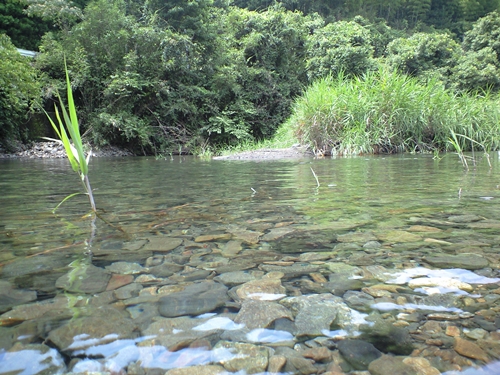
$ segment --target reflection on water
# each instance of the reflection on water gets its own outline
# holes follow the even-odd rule
[[[391,368],[383,354],[396,357],[418,374],[498,374],[500,351],[500,312],[498,159],[493,160],[493,170],[480,163],[475,170],[465,174],[459,161],[450,155],[438,162],[427,156],[406,156],[260,162],[205,162],[190,158],[156,160],[145,158],[93,159],[90,176],[101,218],[93,224],[87,216],[88,203],[83,195],[66,202],[55,215],[50,211],[65,197],[80,186],[65,160],[0,160],[0,268],[0,373],[36,374],[41,373],[92,372],[135,373],[173,370],[197,366],[207,373],[254,373],[297,374],[306,371],[346,373],[374,370],[375,363]],[[343,340],[359,348],[352,353],[338,342]],[[370,361],[357,355],[370,346]],[[411,360],[425,358],[418,366]],[[318,188],[311,167],[320,181]],[[94,256],[83,255],[90,248]]]

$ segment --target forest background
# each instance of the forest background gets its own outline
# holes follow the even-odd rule
[[[445,148],[450,134],[461,133],[494,150],[499,147],[500,99],[500,0],[234,0],[26,0],[4,0],[0,6],[0,142],[6,150],[14,148],[17,142],[27,143],[49,134],[47,124],[37,115],[42,107],[51,112],[59,91],[64,92],[65,79],[64,60],[66,56],[84,139],[97,146],[112,145],[131,150],[137,154],[204,153],[264,140],[291,130],[295,138],[317,150],[347,147],[346,131],[356,140],[376,130],[377,136],[355,150],[367,152]],[[21,56],[15,47],[40,52],[34,59]],[[454,127],[466,117],[466,124]]]

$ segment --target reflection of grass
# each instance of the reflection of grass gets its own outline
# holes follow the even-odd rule
[[[447,140],[452,146],[459,157],[464,167],[469,170],[467,159],[473,160],[474,165],[476,162],[474,152],[474,145],[480,146],[483,150],[489,166],[491,170],[492,166],[490,160],[488,151],[485,146],[485,145],[465,135],[457,134],[450,128],[451,137]],[[469,142],[472,152],[472,156],[465,156],[463,150],[464,145],[466,147],[467,142]]]
[[[68,110],[65,107],[60,95],[58,95],[63,121],[61,118],[57,105],[55,105],[55,112],[58,123],[58,127],[47,113],[46,114],[54,130],[60,139],[50,139],[60,143],[64,146],[66,153],[71,165],[72,169],[79,174],[86,192],[89,198],[92,210],[95,212],[96,208],[88,176],[88,166],[91,153],[88,154],[86,159],[83,149],[83,145],[81,137],[77,115],[72,93],[71,85],[65,60],[65,68],[67,92]],[[75,193],[66,197],[54,210],[55,211],[63,202],[80,193]],[[67,127],[68,132],[65,131]]]

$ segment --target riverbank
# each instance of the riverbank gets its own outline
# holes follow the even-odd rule
[[[314,156],[308,148],[299,146],[293,146],[286,148],[265,148],[254,150],[239,152],[227,155],[213,157],[213,160],[266,160],[289,159]],[[0,149],[0,159],[11,158],[28,158],[32,159],[43,158],[65,158],[66,154],[63,146],[56,142],[34,142],[31,146],[23,145],[19,146],[18,151],[11,153],[7,153]],[[112,157],[135,156],[132,152],[112,146],[108,146],[98,149],[92,149],[92,157]]]
[[[32,159],[43,158],[63,158],[67,157],[63,145],[56,142],[35,142],[31,145],[19,145],[17,151],[10,153],[5,152],[0,148],[0,158],[28,158]],[[92,157],[110,157],[135,156],[132,152],[112,146],[107,146],[97,149],[92,149]]]

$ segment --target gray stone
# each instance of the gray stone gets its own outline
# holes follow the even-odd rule
[[[138,283],[132,283],[117,289],[113,291],[115,298],[119,300],[124,300],[139,296],[140,290],[144,289],[142,285]]]
[[[283,306],[275,302],[251,300],[245,300],[238,314],[235,319],[235,323],[243,323],[248,329],[263,328],[267,328],[272,323],[278,319],[285,318],[292,320],[294,319],[290,311]]]
[[[255,276],[250,273],[242,271],[234,271],[232,272],[226,272],[214,278],[214,280],[220,282],[229,287],[231,287],[255,280]]]
[[[98,344],[103,345],[121,339],[135,338],[136,334],[135,332],[136,326],[132,320],[123,316],[123,312],[112,308],[102,308],[95,311],[94,315],[81,318],[75,318],[69,321],[65,324],[51,331],[48,336],[48,341],[55,345],[61,351],[70,354],[75,352],[84,353],[87,348],[94,347]]]
[[[320,294],[314,295],[295,297],[288,297],[280,301],[280,303],[291,310],[295,316],[295,323],[297,330],[297,336],[318,336],[323,335],[325,331],[329,331],[333,323],[340,325],[346,323],[343,318],[337,319],[339,315],[349,314],[349,309],[345,304],[341,298],[328,294]]]
[[[408,355],[412,352],[413,348],[411,337],[407,329],[395,326],[391,321],[382,319],[376,314],[370,315],[370,320],[374,320],[373,325],[369,326],[361,326],[360,328],[363,333],[359,338],[371,343],[379,350],[385,353],[391,353],[395,354]]]
[[[105,267],[105,269],[113,273],[125,275],[126,274],[137,274],[142,273],[146,271],[142,266],[137,263],[125,262],[115,262],[110,265]]]
[[[371,310],[371,305],[375,303],[375,299],[370,295],[366,293],[362,292],[352,291],[348,291],[342,296],[347,305],[356,310],[366,312]]]
[[[283,272],[285,278],[293,278],[312,273],[319,271],[319,266],[306,263],[294,263],[293,265],[287,266],[281,266],[265,264],[261,265],[259,268],[267,272]]]
[[[219,362],[223,365],[226,370],[232,372],[237,372],[243,370],[247,374],[252,374],[264,372],[267,369],[269,356],[269,352],[267,348],[247,343],[238,343],[226,341],[220,341],[215,346],[213,350],[216,358],[220,356]]]
[[[458,215],[450,216],[448,217],[448,221],[455,223],[469,223],[483,220],[484,218],[481,217],[477,215],[471,214],[467,214],[463,215]]]
[[[224,305],[228,298],[227,293],[227,287],[219,283],[209,281],[194,284],[187,286],[183,291],[170,294],[160,298],[159,303],[159,311],[162,316],[169,317],[174,317],[186,315],[198,315],[203,313],[210,312]]]
[[[169,277],[173,275],[177,272],[181,271],[184,267],[180,265],[174,263],[168,262],[163,262],[162,264],[156,265],[149,268],[149,273],[157,277]]]
[[[81,263],[66,274],[60,277],[56,282],[56,287],[63,289],[69,292],[94,294],[95,293],[103,292],[106,288],[111,277],[111,272],[95,266],[91,264],[85,264]]]
[[[156,236],[154,237],[148,237],[148,243],[141,249],[147,251],[147,250],[156,251],[167,252],[173,250],[179,246],[183,243],[183,239],[165,236]]]
[[[337,346],[340,352],[347,362],[353,366],[357,370],[366,370],[371,362],[380,357],[381,357],[382,353],[371,344],[367,342],[360,340],[343,340],[338,342]]]
[[[479,255],[471,254],[460,254],[458,255],[443,255],[424,257],[425,261],[433,266],[441,268],[460,268],[470,270],[475,270],[483,268],[488,267],[489,263],[486,259]]]
[[[34,291],[32,291],[17,289],[13,288],[9,282],[4,280],[0,280],[0,313],[7,311],[13,307],[17,305],[24,304],[36,300],[38,294]]]
[[[418,375],[416,371],[411,367],[402,362],[404,358],[385,355],[371,362],[368,368],[371,375]]]

